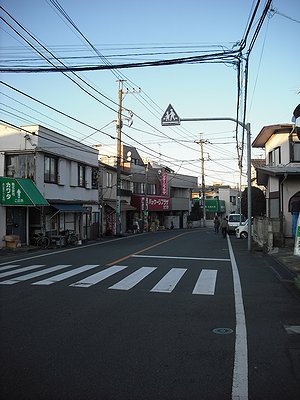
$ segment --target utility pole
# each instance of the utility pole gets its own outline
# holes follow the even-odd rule
[[[119,83],[118,94],[118,111],[116,128],[117,132],[117,174],[116,197],[116,236],[120,236],[122,234],[121,219],[121,158],[122,154],[121,135],[123,124],[122,117],[122,113],[123,107],[122,109],[123,93],[123,85],[125,80],[120,79],[116,81]],[[132,119],[133,113],[129,110],[126,109],[127,112],[129,112],[129,117],[124,118],[129,124],[129,128],[132,124]],[[141,89],[140,88],[137,90],[133,89],[133,93],[139,93]],[[129,93],[129,90],[127,89],[126,93]]]
[[[98,208],[99,212],[98,231],[98,235],[99,237],[103,237],[103,211],[104,213],[103,206],[103,170],[98,160],[97,182],[98,180]]]
[[[203,214],[203,227],[206,227],[206,211],[205,184],[204,162],[205,161],[204,158],[203,146],[205,143],[209,143],[209,141],[208,140],[200,139],[199,141],[195,141],[196,143],[200,145],[200,155],[201,165],[202,177],[202,181],[201,190],[202,194]]]
[[[147,162],[145,169],[145,184],[144,189],[143,208],[143,218],[142,222],[143,232],[148,231],[148,212],[147,201],[147,197],[148,191],[147,193],[148,181],[148,170],[149,162],[147,159],[146,163]]]
[[[122,120],[122,108],[123,90],[123,86],[124,80],[118,80],[119,85],[118,94],[118,105],[119,103],[116,128],[117,132],[117,174],[116,197],[116,236],[120,236],[121,232],[121,142]]]

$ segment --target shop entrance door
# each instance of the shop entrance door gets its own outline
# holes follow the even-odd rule
[[[20,207],[14,206],[16,207],[7,207],[6,210],[6,234],[9,235],[18,235],[20,238],[21,244],[26,244],[26,207]]]

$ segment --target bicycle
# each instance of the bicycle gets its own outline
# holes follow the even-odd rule
[[[78,236],[74,231],[66,230],[60,233],[65,236],[66,240],[66,244],[75,245],[77,245],[79,240]]]
[[[46,236],[41,233],[43,232],[39,232],[33,235],[34,245],[41,248],[48,248],[50,244],[50,239]]]

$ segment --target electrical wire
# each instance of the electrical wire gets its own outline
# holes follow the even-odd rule
[[[2,123],[8,126],[10,126],[21,131],[23,131],[34,136],[38,136],[50,142],[52,142],[60,145],[61,147],[62,143],[62,139],[61,141],[58,141],[40,133],[38,135],[34,132],[29,131],[22,127],[19,127],[15,125],[4,120],[0,119],[0,123]],[[64,148],[65,147],[74,149],[78,151],[82,151],[86,153],[94,154],[95,156],[95,149],[94,151],[86,149],[90,146],[88,146],[84,144],[81,145],[85,147],[85,149],[83,149],[78,146],[73,146],[66,143],[63,143]],[[70,139],[68,138],[66,137],[66,139]],[[62,136],[64,135],[59,134]]]
[[[62,64],[64,68],[68,68],[65,64],[58,60],[56,56],[49,50],[36,38],[24,27],[9,13],[1,6],[0,7],[22,30],[23,30],[47,52],[58,61]],[[5,23],[19,36],[36,52],[56,69],[59,70],[59,67],[54,64],[46,57],[34,46],[21,34],[7,21],[0,15],[0,19]],[[70,76],[62,71],[61,72],[76,85],[87,94],[103,105],[116,113],[118,111],[109,106],[105,103],[89,92],[77,82]],[[79,76],[72,71],[70,72],[76,77],[90,88],[94,90],[98,94],[102,96],[107,100],[111,101],[115,105],[119,106],[116,102],[106,96],[89,84]]]
[[[226,59],[223,59],[222,62],[225,62],[223,61],[228,62],[226,61],[224,60]],[[144,122],[148,124],[145,120]],[[133,137],[132,140],[134,140]],[[247,35],[246,34],[246,36],[247,36]],[[223,54],[224,54],[224,53],[223,52]],[[215,59],[215,61],[216,61],[216,60]],[[219,60],[218,61],[219,63]],[[191,60],[191,62],[192,62],[192,61]],[[179,142],[179,141],[178,140],[178,142]]]
[[[0,85],[1,84],[30,99],[54,111],[76,122],[89,128],[94,130],[94,131],[98,129],[95,127],[83,122],[78,119],[63,112],[35,98],[8,84],[2,81],[0,81]],[[101,131],[99,132],[109,137],[114,140],[117,138],[105,132]]]

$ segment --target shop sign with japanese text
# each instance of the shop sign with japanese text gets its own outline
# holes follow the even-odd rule
[[[17,181],[14,179],[6,178],[2,178],[0,181],[0,195],[1,203],[5,205],[22,205],[31,204],[30,200],[26,194],[21,188]]]

